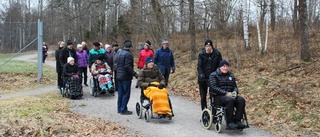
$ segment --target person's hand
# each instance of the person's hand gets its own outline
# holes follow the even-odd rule
[[[76,74],[73,74],[72,77],[74,78],[78,78],[80,77]]]
[[[174,68],[173,66],[172,71],[171,73],[175,73],[175,66]]]
[[[237,96],[237,92],[235,91],[232,92],[232,97],[235,99]]]
[[[164,84],[160,84],[158,88],[161,89],[165,88],[165,85]]]

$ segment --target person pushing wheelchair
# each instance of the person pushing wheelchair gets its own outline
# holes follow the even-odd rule
[[[222,60],[219,64],[219,66],[216,71],[211,73],[209,77],[210,90],[210,94],[211,93],[218,96],[217,97],[221,104],[225,107],[226,111],[226,117],[227,127],[230,129],[241,129],[245,128],[245,123],[244,125],[241,121],[245,110],[245,99],[241,96],[238,95],[239,92],[237,86],[236,80],[234,76],[229,70],[229,64],[226,60]]]

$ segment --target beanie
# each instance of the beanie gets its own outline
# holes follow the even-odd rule
[[[147,64],[151,62],[154,62],[154,59],[150,57],[147,57],[146,61],[146,65]]]
[[[112,47],[110,46],[112,45],[106,44],[105,47],[105,49]]]
[[[229,66],[229,64],[226,60],[222,60],[219,64],[219,68],[225,65]]]
[[[168,43],[170,42],[166,39],[163,39],[162,44]]]
[[[148,39],[145,44],[146,45],[149,47],[151,46],[151,43]]]
[[[82,48],[83,47],[80,43],[79,45],[78,43],[77,48]]]
[[[98,42],[93,42],[93,45],[96,46],[100,46],[100,43]]]
[[[127,48],[131,48],[132,46],[132,45],[131,41],[126,41],[128,42],[124,43],[124,47]]]
[[[104,60],[104,56],[102,55],[98,55],[97,58],[97,60],[99,60],[103,61]]]
[[[128,42],[132,43],[131,40],[125,40],[124,44]]]
[[[72,45],[73,44],[71,40],[68,40],[67,43],[67,45]]]
[[[207,39],[204,44],[204,46],[209,45],[211,45],[213,48],[213,42],[209,39]]]
[[[75,59],[72,57],[68,57],[67,59],[67,63],[69,63],[73,60]]]

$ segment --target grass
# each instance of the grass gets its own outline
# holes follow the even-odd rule
[[[37,84],[37,69],[38,71],[37,63],[31,62],[12,60],[7,63],[4,66],[0,67],[0,79],[2,79],[0,87],[0,92],[1,94],[15,91],[19,91],[24,90],[37,88],[43,86],[49,85],[53,85],[55,83],[56,79],[56,73],[54,69],[50,67],[46,66],[43,67],[43,75],[41,81],[41,85]],[[6,59],[10,58],[13,54],[0,54],[0,64],[1,64],[6,61]]]
[[[59,92],[52,92],[47,94],[36,96],[29,96],[7,100],[0,100],[0,120],[1,118],[0,127],[0,136],[128,136],[142,136],[136,132],[129,132],[127,127],[120,126],[119,124],[102,120],[101,119],[91,118],[76,114],[71,112],[69,108],[70,100],[60,97]]]

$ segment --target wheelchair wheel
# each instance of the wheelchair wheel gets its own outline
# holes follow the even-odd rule
[[[222,127],[221,123],[217,122],[219,123],[215,123],[215,131],[218,133],[222,132],[221,131],[221,127]]]
[[[136,112],[138,119],[141,119],[143,111],[142,106],[139,101],[138,103],[137,101],[136,106]]]
[[[201,120],[202,126],[203,128],[208,130],[209,129],[211,128],[213,120],[213,117],[211,111],[209,109],[205,109],[202,111]]]
[[[93,78],[90,79],[89,87],[90,95],[93,96],[94,94],[93,95],[94,92],[94,87],[95,89],[94,84]]]
[[[97,97],[98,93],[97,91],[93,91],[93,96],[96,97]]]
[[[145,111],[145,121],[148,122],[149,122],[150,118],[150,116],[149,111]]]

